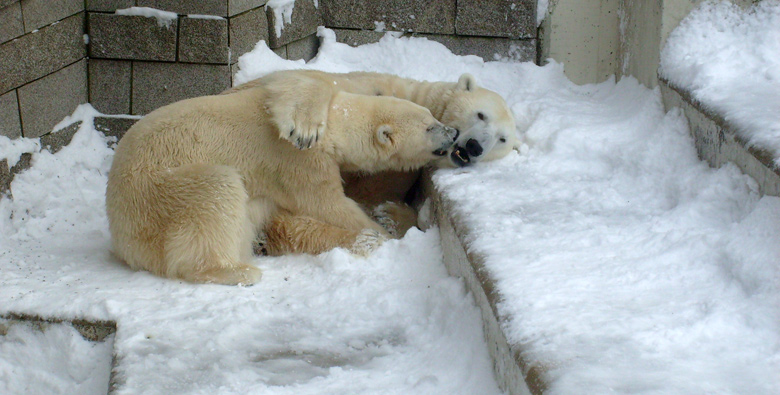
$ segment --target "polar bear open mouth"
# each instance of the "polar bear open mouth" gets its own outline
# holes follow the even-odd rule
[[[452,161],[456,166],[461,167],[467,166],[471,164],[471,159],[466,149],[463,148],[456,145],[450,155]]]

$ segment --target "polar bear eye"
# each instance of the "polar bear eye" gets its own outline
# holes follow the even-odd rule
[[[478,111],[477,116],[479,119],[484,121],[486,118],[485,114],[481,112],[479,112]]]
[[[502,143],[505,143],[506,142],[506,138],[502,137],[498,140]]]

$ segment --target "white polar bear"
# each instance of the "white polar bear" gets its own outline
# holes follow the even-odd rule
[[[315,148],[299,150],[282,138],[266,112],[275,99],[261,86],[229,94],[188,99],[155,110],[137,122],[119,142],[108,178],[106,205],[114,253],[132,268],[145,269],[158,275],[190,281],[229,284],[252,284],[259,280],[261,272],[249,262],[256,231],[265,227],[272,217],[279,228],[293,229],[295,224],[315,221],[339,228],[338,232],[317,235],[300,228],[301,234],[289,234],[312,248],[327,249],[339,246],[361,250],[361,239],[376,240],[388,236],[382,227],[368,217],[355,202],[344,195],[340,174],[341,168],[356,171],[408,170],[418,168],[445,154],[455,141],[456,131],[441,124],[425,108],[405,100],[335,92],[327,102],[328,133],[321,135]]]
[[[261,84],[277,98],[269,108],[270,116],[279,128],[281,137],[288,139],[301,149],[313,146],[329,129],[326,119],[327,107],[322,104],[333,92],[344,91],[369,95],[392,96],[412,101],[429,109],[435,117],[446,125],[457,128],[461,134],[447,158],[437,161],[438,166],[465,166],[476,162],[494,160],[504,157],[520,145],[513,115],[503,98],[495,92],[479,87],[472,75],[464,74],[455,82],[436,82],[418,81],[387,74],[364,72],[341,74],[309,70],[290,70],[276,72],[231,89],[227,92],[234,92]],[[373,213],[386,224],[391,224],[395,235],[402,235],[414,224],[416,216],[413,209],[403,203],[419,176],[420,171],[404,172],[393,171],[367,174],[342,170],[346,195],[363,205],[366,211]],[[296,243],[296,239],[273,223],[267,228],[268,242],[266,246],[269,253],[278,254],[293,252],[317,253],[321,251],[311,249],[304,243]],[[338,231],[326,225],[310,222],[300,225],[324,233]]]

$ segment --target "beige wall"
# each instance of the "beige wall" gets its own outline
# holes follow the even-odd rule
[[[615,72],[619,42],[617,10],[618,0],[550,0],[547,16],[542,25],[540,58],[543,64],[548,57],[564,64],[566,74],[574,83],[582,84],[602,81]]]
[[[540,58],[543,64],[548,57],[564,64],[566,75],[574,82],[580,84],[602,82],[610,76],[632,75],[649,88],[657,86],[657,71],[661,50],[670,33],[679,23],[701,0],[550,0],[548,14],[543,23],[540,38],[541,47]],[[731,0],[736,4],[747,6],[757,0]]]

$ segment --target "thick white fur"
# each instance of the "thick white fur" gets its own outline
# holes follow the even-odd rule
[[[418,81],[387,74],[363,72],[340,74],[308,70],[277,72],[229,90],[233,92],[262,85],[277,98],[269,108],[272,119],[279,127],[281,137],[289,139],[302,148],[310,147],[331,130],[326,120],[326,106],[322,105],[333,92],[344,91],[369,95],[392,96],[412,101],[429,109],[435,117],[446,125],[457,128],[461,133],[457,143],[464,147],[469,139],[476,139],[483,149],[482,155],[471,157],[471,163],[502,158],[520,145],[512,113],[503,98],[496,93],[480,87],[471,74],[463,74],[457,82],[436,82]],[[402,201],[419,177],[419,171],[403,172],[391,171],[371,174],[343,171],[346,195],[358,202],[369,212],[387,214],[386,222],[396,224],[395,233],[402,236],[414,224],[415,212]],[[270,238],[268,246],[271,253],[303,252],[316,253],[321,250],[311,248],[309,243],[289,237],[288,233],[277,227],[275,222],[267,229]],[[340,230],[311,221],[299,226],[321,233],[339,234]],[[445,157],[436,162],[438,166],[453,166],[452,162]],[[382,210],[373,209],[383,204]]]
[[[495,92],[482,88],[470,74],[463,74],[457,82],[437,82],[419,81],[388,74],[366,72],[338,73],[329,73],[313,70],[286,70],[276,72],[231,89],[230,92],[262,85],[276,98],[268,109],[272,119],[279,128],[281,137],[289,139],[301,148],[313,147],[320,135],[327,133],[327,100],[333,92],[340,91],[369,95],[391,96],[408,100],[427,108],[441,122],[460,131],[459,144],[464,146],[469,139],[476,139],[483,148],[483,154],[472,158],[473,162],[502,158],[519,145],[514,118],[504,99]],[[438,165],[447,165],[446,160],[441,160]]]
[[[298,222],[304,218],[339,227],[349,233],[338,238],[325,234],[308,235],[315,244],[351,247],[368,228],[379,238],[388,236],[384,229],[366,215],[356,203],[344,195],[340,173],[341,168],[356,171],[408,170],[421,167],[435,158],[433,151],[452,146],[455,131],[442,126],[427,109],[407,101],[388,97],[371,97],[336,91],[326,102],[328,133],[322,135],[314,148],[301,151],[279,136],[280,132],[270,118],[266,109],[275,101],[261,85],[229,94],[189,99],[160,108],[138,121],[119,142],[108,179],[106,204],[114,252],[132,268],[145,269],[158,275],[190,281],[230,284],[252,284],[259,280],[261,272],[249,262],[256,231],[267,226],[270,220]]]

